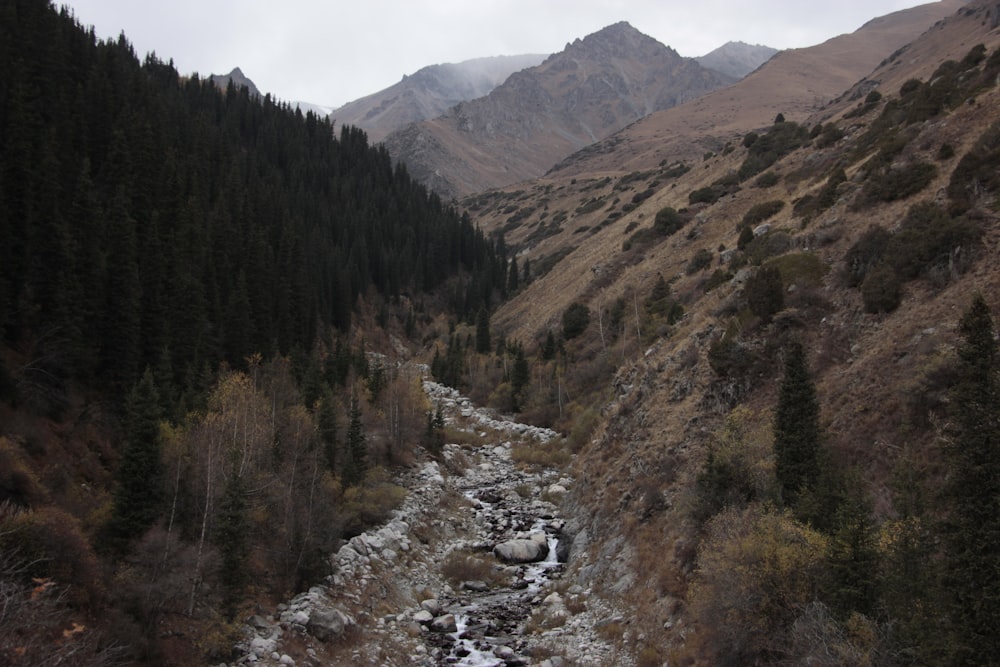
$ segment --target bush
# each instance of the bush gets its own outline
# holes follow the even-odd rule
[[[777,214],[784,208],[785,204],[784,200],[771,200],[753,205],[746,213],[741,222],[741,226],[749,227],[753,227],[761,223]]]
[[[690,590],[691,612],[699,635],[692,640],[710,652],[709,663],[734,665],[771,664],[782,654],[781,644],[801,608],[815,599],[816,584],[821,577],[827,540],[819,533],[797,522],[787,514],[773,514],[752,506],[745,510],[730,509],[719,514],[707,524],[705,538],[699,550],[697,576]]]
[[[688,264],[685,271],[687,275],[692,275],[703,270],[712,264],[713,258],[712,252],[706,249],[702,249],[697,251]]]
[[[862,236],[848,251],[845,256],[845,281],[849,287],[857,287],[861,285],[869,272],[882,260],[891,240],[891,234],[881,226],[873,225]]]
[[[780,180],[779,175],[773,171],[767,171],[759,176],[754,182],[754,186],[758,188],[769,188],[778,184]]]
[[[922,191],[937,176],[937,167],[933,164],[921,162],[915,162],[900,168],[891,168],[880,173],[874,172],[870,173],[860,194],[854,205],[854,209],[861,209],[877,202],[889,202],[906,199]]]
[[[970,151],[961,158],[952,173],[947,190],[948,197],[951,201],[950,211],[956,215],[962,214],[973,206],[978,198],[988,195],[995,195],[1000,189],[1000,120],[991,126],[976,142]]]
[[[716,202],[721,195],[713,186],[706,186],[690,193],[688,198],[690,204],[703,203],[711,204]]]
[[[904,281],[914,279],[936,267],[947,267],[954,251],[958,249],[967,249],[977,244],[983,231],[977,225],[963,218],[954,218],[934,203],[921,203],[911,207],[893,238],[888,256],[897,272]]]
[[[780,119],[776,117],[774,125],[748,147],[748,154],[738,171],[738,180],[742,182],[766,170],[782,157],[803,145],[808,139],[808,130],[804,127],[793,122],[788,122],[779,114]]]
[[[671,235],[677,231],[684,225],[684,221],[680,214],[672,207],[665,207],[656,213],[653,227],[656,232],[663,236],[667,236]]]
[[[902,296],[902,283],[899,276],[893,268],[885,264],[881,264],[868,273],[861,285],[861,290],[865,311],[869,313],[886,313],[894,311],[900,304]]]
[[[563,338],[568,341],[581,335],[586,329],[590,321],[590,313],[589,309],[586,305],[579,303],[572,303],[564,312],[562,317],[563,327]]]
[[[782,310],[784,306],[783,287],[781,272],[775,267],[771,266],[765,266],[760,269],[747,280],[745,291],[748,305],[752,313],[766,322],[770,321],[774,314]]]

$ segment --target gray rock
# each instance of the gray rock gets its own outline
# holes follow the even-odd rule
[[[432,622],[434,618],[434,614],[427,610],[423,609],[417,612],[413,616],[413,620],[418,623],[426,625]]]
[[[544,534],[537,534],[541,536],[541,540],[534,534],[531,539],[515,539],[500,543],[494,547],[493,552],[496,557],[506,562],[513,563],[526,563],[544,560],[548,552],[547,541]]]
[[[442,608],[439,600],[431,598],[421,601],[420,605],[422,609],[433,615],[440,615]]]
[[[466,581],[462,582],[461,587],[464,590],[475,592],[486,592],[489,588],[488,584],[479,580],[472,581]]]
[[[430,629],[435,632],[442,633],[449,633],[457,631],[457,624],[455,616],[452,614],[445,614],[434,619],[430,625]]]
[[[351,619],[338,609],[317,609],[311,613],[306,627],[308,632],[319,640],[325,642],[329,642],[343,634],[344,630],[351,624]]]

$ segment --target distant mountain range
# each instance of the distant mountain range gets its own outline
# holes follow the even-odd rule
[[[667,109],[732,83],[737,79],[705,67],[642,33],[623,21],[572,43],[537,67],[516,73],[486,96],[459,104],[440,117],[407,126],[388,136],[385,143],[393,157],[406,163],[412,174],[445,196],[458,196],[539,176],[560,159],[656,111]]]

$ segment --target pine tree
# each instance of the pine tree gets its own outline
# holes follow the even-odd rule
[[[366,438],[361,418],[362,414],[359,403],[356,397],[352,397],[346,443],[347,454],[342,473],[343,482],[345,487],[356,486],[363,480],[368,467]]]
[[[814,386],[806,366],[805,353],[802,344],[794,341],[786,351],[784,377],[780,388],[774,426],[775,470],[783,501],[789,506],[794,506],[803,491],[814,488],[819,477],[819,452],[820,442],[819,409]]]
[[[1000,372],[996,336],[990,310],[981,294],[975,297],[969,309],[961,318],[959,329],[963,341],[958,351],[958,377],[952,391],[950,421],[946,430],[944,448],[949,471],[944,494],[947,515],[943,526],[944,562],[943,586],[950,614],[948,650],[950,664],[979,664],[984,658],[1000,656],[1000,544]]]
[[[154,382],[152,372],[147,368],[141,379],[129,394],[126,411],[126,442],[116,474],[117,485],[114,494],[114,504],[110,527],[111,537],[119,546],[144,532],[157,517],[160,509],[162,474],[159,435],[159,422],[161,413],[158,394]]]
[[[480,354],[486,354],[491,351],[490,328],[489,316],[485,307],[481,307],[477,315],[475,345],[476,352]]]

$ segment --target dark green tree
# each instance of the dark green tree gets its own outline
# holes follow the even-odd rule
[[[220,503],[215,540],[221,556],[220,575],[223,591],[223,605],[228,618],[233,618],[247,582],[247,569],[245,564],[248,554],[248,539],[249,529],[247,517],[247,496],[246,481],[233,467],[227,478]]]
[[[831,522],[833,527],[827,551],[827,579],[825,583],[825,594],[833,611],[845,620],[853,611],[872,617],[876,609],[878,592],[879,555],[877,545],[877,528],[873,519],[870,502],[864,494],[864,483],[859,474],[850,474],[845,486],[848,490],[840,503]]]
[[[346,438],[346,456],[342,468],[342,478],[345,487],[356,486],[363,480],[368,467],[368,458],[366,437],[362,421],[362,414],[359,403],[356,397],[352,397],[349,416],[349,423]]]
[[[814,386],[807,367],[804,348],[800,342],[792,342],[785,352],[784,375],[780,388],[774,423],[775,472],[784,504],[793,507],[803,492],[815,488],[820,473],[819,454],[821,436],[819,422],[819,407]]]
[[[316,415],[318,433],[323,446],[324,458],[329,470],[334,472],[339,464],[338,439],[338,429],[334,397],[332,391],[327,387],[323,392],[318,405]]]
[[[581,303],[573,303],[564,311],[562,319],[563,325],[563,336],[566,341],[570,340],[582,334],[586,329],[590,321],[590,312],[588,307]]]
[[[752,313],[765,322],[769,322],[773,316],[784,308],[782,277],[777,267],[769,266],[762,267],[747,280],[745,291],[748,305]]]
[[[160,454],[159,425],[161,410],[152,372],[147,368],[141,379],[133,388],[128,397],[126,409],[126,434],[125,445],[116,474],[116,486],[114,492],[114,503],[109,527],[112,539],[120,546],[141,534],[152,525],[160,510],[162,483],[162,466]]]
[[[478,312],[476,323],[475,348],[477,353],[482,354],[486,354],[490,352],[492,347],[490,337],[490,323],[489,316],[485,307],[481,307]]]
[[[957,380],[952,390],[950,419],[945,432],[944,449],[949,471],[943,495],[946,513],[943,528],[944,562],[942,582],[949,614],[947,651],[949,664],[982,664],[983,658],[1000,655],[1000,548],[1000,368],[995,328],[990,310],[982,294],[977,294],[958,324],[962,342],[958,350]]]

